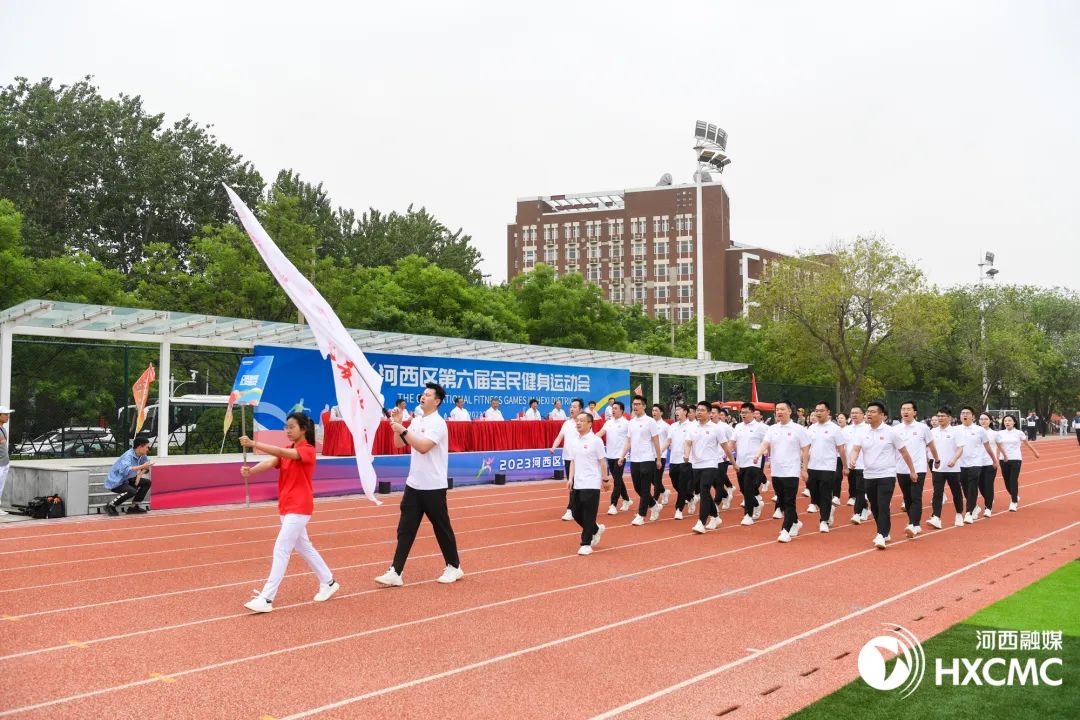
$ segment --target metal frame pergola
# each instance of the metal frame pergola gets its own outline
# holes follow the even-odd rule
[[[247,349],[260,345],[313,348],[317,347],[309,327],[303,324],[264,321],[160,310],[107,306],[43,300],[29,300],[0,312],[0,406],[11,402],[12,343],[14,335],[40,336],[58,339],[111,341],[156,344],[160,349],[158,376],[169,379],[171,345]],[[659,401],[659,375],[670,375],[697,378],[699,400],[704,398],[705,375],[745,369],[747,364],[637,354],[351,329],[350,333],[362,350],[397,354],[574,365],[586,367],[619,368],[653,376],[653,400]],[[159,412],[167,418],[169,410],[169,382],[159,382]],[[168,455],[167,425],[159,422],[157,448],[159,456]]]

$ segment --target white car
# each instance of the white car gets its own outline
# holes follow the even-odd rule
[[[115,440],[109,428],[91,427],[71,427],[55,430],[45,433],[29,441],[25,441],[14,448],[12,454],[43,457],[83,455],[101,451],[111,451],[115,446]]]

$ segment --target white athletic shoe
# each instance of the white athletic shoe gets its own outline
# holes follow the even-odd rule
[[[769,489],[769,481],[767,480],[762,484],[761,488],[762,492],[767,492]]]
[[[855,499],[853,498],[849,498],[847,502],[847,505],[850,506],[854,506],[855,504]]]
[[[808,514],[809,513],[814,513],[819,512],[819,509],[817,505],[813,503],[810,503],[807,509]]]
[[[942,529],[942,524],[940,518],[936,516],[932,516],[928,521],[928,524],[936,529]]]
[[[583,556],[591,555],[593,551],[591,545],[581,545],[577,553],[577,554]]]
[[[561,518],[561,520],[565,521],[569,521],[573,520],[573,515],[571,510],[567,509]]]
[[[827,523],[830,528],[834,525],[835,521],[836,515],[834,512],[833,514],[831,514]]]
[[[763,506],[764,504],[764,500],[763,498],[760,494],[756,496],[756,500],[758,504],[758,506]]]
[[[725,511],[731,508],[731,496],[729,492],[728,496],[723,499],[721,503],[721,510]]]
[[[803,523],[797,520],[795,524],[791,528],[789,531],[789,535],[793,538],[798,536],[800,531],[803,527]]]
[[[744,526],[750,526],[754,524],[754,519],[749,515],[745,515],[742,520],[740,524]]]
[[[839,497],[835,495],[832,499],[832,505],[835,506],[840,506],[841,502]]]
[[[977,520],[983,512],[983,508],[977,505],[973,511],[972,514],[973,519]]]
[[[824,533],[830,533],[830,527],[827,522],[822,521],[819,525],[819,532]]]
[[[864,523],[870,519],[870,510],[867,508],[862,511],[861,518]]]
[[[892,541],[891,534],[887,534],[883,537],[886,542],[890,542]]]
[[[692,527],[693,532],[697,533],[702,534],[706,532],[706,528],[704,524],[703,525],[700,520]]]
[[[0,516],[5,516],[10,514],[8,512],[1,509],[0,510]]]
[[[986,508],[985,512],[984,510],[984,515],[986,518],[990,518],[992,516],[992,512],[991,508]]]
[[[802,491],[802,495],[806,497],[811,497],[811,494],[808,488],[804,488]]]
[[[756,521],[756,520],[760,519],[762,511],[762,504],[759,503],[753,510],[752,515],[752,519]]]
[[[913,533],[912,539],[916,538],[920,535],[922,531],[921,526],[916,525],[912,527],[914,535]]]
[[[914,538],[916,533],[913,525],[909,524],[905,527],[905,535],[909,538]]]
[[[624,512],[630,509],[632,505],[632,501],[628,499],[624,500],[620,509],[620,512]]]
[[[438,583],[447,584],[451,584],[465,576],[464,572],[458,567],[447,565],[443,573],[436,579]]]
[[[615,505],[611,505],[608,510],[607,513],[609,515],[616,515],[618,514],[618,510],[616,506]]]
[[[402,576],[392,567],[390,567],[387,572],[375,579],[376,582],[385,586],[403,586],[403,581]]]
[[[591,540],[590,546],[595,547],[599,545],[601,538],[603,534],[606,530],[606,526],[603,524],[598,524],[597,530]]]
[[[340,584],[332,579],[330,584],[320,584],[319,589],[313,600],[316,602],[323,602],[331,598],[340,588]]]
[[[652,508],[650,512],[650,522],[654,522],[659,519],[661,512],[664,507],[662,503],[657,502]]]
[[[954,527],[961,527],[965,522],[965,517],[957,513],[954,520]]]
[[[864,521],[861,514],[853,514],[851,521],[852,523],[858,525],[862,524]]]
[[[705,526],[705,530],[715,530],[722,522],[719,517],[713,516],[708,521]]]
[[[667,489],[665,489],[662,494],[661,499],[661,503],[665,505],[669,504],[670,496],[670,491]]]
[[[681,510],[676,510],[674,514],[674,519],[678,520],[682,520],[683,518],[683,514]]]
[[[775,519],[782,519],[784,515],[783,511],[779,508],[777,508],[774,512],[772,518]]]
[[[255,613],[268,613],[273,610],[272,603],[261,596],[258,591],[254,591],[256,595],[251,600],[244,604],[244,607]]]
[[[778,537],[778,542],[783,543],[789,543],[792,539],[790,535],[787,531],[782,530]]]
[[[630,524],[636,526],[640,526],[645,524],[644,517],[640,515],[635,514],[633,519]]]
[[[697,508],[698,500],[696,495],[689,503],[687,509],[687,515],[692,516],[697,513]]]
[[[975,522],[975,518],[973,517],[972,513],[966,513],[963,517],[963,522],[966,524],[972,524]]]
[[[886,549],[886,540],[879,534],[873,538],[873,543],[877,548],[882,550]]]
[[[1018,508],[1018,503],[1014,502],[1011,502],[1008,508],[1009,512],[1017,512]]]

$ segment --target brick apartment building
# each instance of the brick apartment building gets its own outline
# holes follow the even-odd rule
[[[703,258],[696,258],[696,189],[693,184],[669,185],[605,192],[518,199],[516,221],[507,227],[507,274],[508,280],[542,262],[554,268],[558,276],[575,270],[602,289],[605,297],[613,302],[642,305],[650,316],[684,322],[691,319],[696,309],[696,264],[701,261],[704,273],[704,312],[710,320],[739,317],[747,308],[749,295],[770,261],[781,256],[773,251],[737,245],[730,238],[730,201],[721,183],[708,182],[703,185]]]

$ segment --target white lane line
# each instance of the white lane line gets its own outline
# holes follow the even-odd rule
[[[716,595],[665,608],[495,657],[358,696],[278,719],[283,720],[296,720],[357,702],[458,674],[569,642],[612,629],[692,607],[837,564],[856,557],[879,552],[876,548],[870,548],[738,588],[730,589]],[[592,581],[562,588],[557,588],[418,619],[257,654],[171,673],[163,673],[162,677],[177,678],[371,635],[512,604],[526,600],[594,586],[618,580],[622,576]],[[3,717],[120,691],[160,681],[160,678],[151,678],[77,694],[0,712]],[[759,547],[774,545],[775,540],[700,558],[696,558],[636,572],[637,576]],[[1032,506],[1079,493],[1077,490],[1028,504]],[[921,542],[937,537],[955,528],[947,528],[926,537]],[[1051,535],[1080,525],[1079,521],[1051,533]],[[900,540],[893,544],[898,545],[912,541]]]

